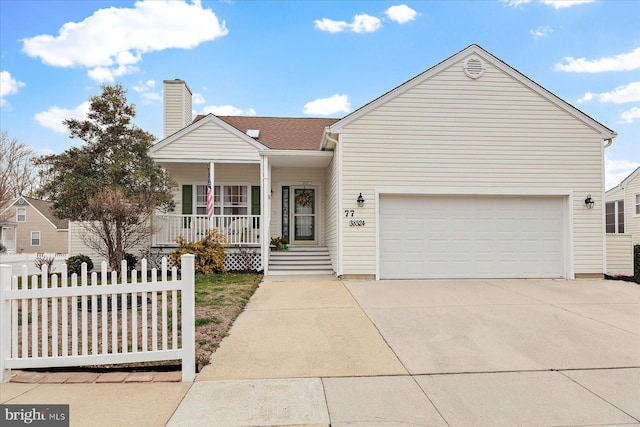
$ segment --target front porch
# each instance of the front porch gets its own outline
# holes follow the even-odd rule
[[[216,229],[226,238],[226,243],[237,248],[241,246],[249,247],[253,246],[260,247],[262,234],[260,226],[261,220],[261,215],[215,215],[210,218],[205,215],[173,214],[157,214],[153,220],[157,231],[153,234],[152,247],[176,247],[181,236],[187,242],[197,242],[206,236],[209,230]]]

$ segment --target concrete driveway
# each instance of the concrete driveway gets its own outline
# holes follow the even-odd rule
[[[640,425],[640,285],[602,280],[442,280],[420,281],[341,281],[319,278],[309,281],[273,281],[263,283],[223,343],[175,413],[168,425],[212,425],[241,426],[264,425],[389,426],[404,425],[477,426]]]

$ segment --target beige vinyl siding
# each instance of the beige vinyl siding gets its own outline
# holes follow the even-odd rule
[[[45,217],[40,214],[38,210],[27,204],[28,205],[12,206],[7,210],[7,217],[12,221],[16,221],[16,208],[26,208],[26,222],[17,222],[16,248],[16,253],[68,253],[68,234],[66,230],[59,230],[52,225]],[[31,231],[40,231],[40,246],[31,246]]]
[[[302,187],[302,182],[307,182],[307,187],[316,189],[317,224],[316,231],[317,240],[320,245],[324,244],[323,232],[324,228],[324,221],[323,208],[325,201],[324,192],[325,172],[325,168],[297,168],[273,167],[271,179],[272,190],[271,205],[271,222],[270,227],[271,233],[271,237],[281,236],[282,232],[282,186],[298,186]],[[293,233],[293,223],[290,221],[290,232]],[[292,200],[293,194],[293,188],[290,191],[290,200]]]
[[[632,236],[629,234],[615,234],[611,233],[606,235],[607,265],[607,274],[612,275],[621,275],[630,276],[634,274],[633,263],[633,253]]]
[[[218,161],[251,161],[259,163],[258,149],[246,141],[215,123],[210,121],[182,136],[177,140],[164,146],[153,153],[153,158],[160,163],[164,160],[174,161],[182,159],[200,159],[204,161],[211,159]]]
[[[620,186],[618,186],[611,189],[605,193],[605,197],[606,201],[607,202],[625,199],[624,198],[624,189]]]
[[[339,243],[338,232],[338,219],[339,215],[338,211],[339,207],[338,166],[339,159],[334,152],[334,156],[326,171],[325,196],[325,233],[324,231],[325,244],[328,248],[333,270],[339,272],[339,258],[338,247]]]
[[[192,95],[183,81],[175,80],[177,81],[164,81],[164,136],[165,138],[182,129],[192,122]]]
[[[387,189],[445,193],[449,190],[457,192],[518,193],[573,192],[573,210],[575,273],[602,273],[603,262],[602,197],[602,144],[600,134],[512,77],[487,63],[484,75],[476,80],[469,79],[462,70],[462,61],[383,104],[343,128],[341,135],[343,145],[344,209],[355,209],[357,219],[366,220],[366,227],[351,227],[343,219],[344,239],[344,274],[376,274],[376,190]],[[596,202],[594,209],[586,210],[583,199],[590,193]],[[361,191],[367,202],[363,208],[356,207],[356,198]]]
[[[640,193],[640,173],[626,184],[625,191],[625,233],[632,235],[634,245],[640,244],[640,215],[635,214],[635,195]]]
[[[82,222],[76,221],[71,221],[70,224],[69,252],[70,256],[81,255],[79,254],[89,256],[94,264],[94,270],[99,272],[101,261],[107,261],[107,259],[96,251],[88,246],[84,241],[82,236],[86,234],[86,231]],[[140,261],[142,252],[150,247],[150,240],[145,244],[141,244],[127,251],[134,255]]]

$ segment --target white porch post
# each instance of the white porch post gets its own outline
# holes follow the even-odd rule
[[[211,186],[212,198],[212,203],[214,203],[213,201],[215,193],[215,186],[214,177],[215,175],[214,170],[215,164],[214,162],[210,162],[208,171],[209,175],[208,178]],[[208,217],[209,229],[209,231],[213,229],[214,227],[214,219],[213,215],[212,215]]]
[[[271,207],[271,169],[268,156],[261,156],[260,175],[261,173],[261,229],[261,254],[263,270],[265,277],[268,273],[268,265],[270,246],[270,229]]]

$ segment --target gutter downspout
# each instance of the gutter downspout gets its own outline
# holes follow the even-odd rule
[[[603,278],[607,273],[608,268],[607,261],[608,254],[607,253],[606,223],[606,219],[604,214],[606,206],[605,195],[605,190],[606,188],[604,178],[602,181],[601,195],[602,193],[602,210],[603,214],[601,215],[602,229],[602,236],[603,270]],[[602,151],[602,177],[605,177],[605,157],[604,153],[605,149],[612,145],[613,139],[618,135],[614,132],[612,137],[604,139],[604,143]]]

